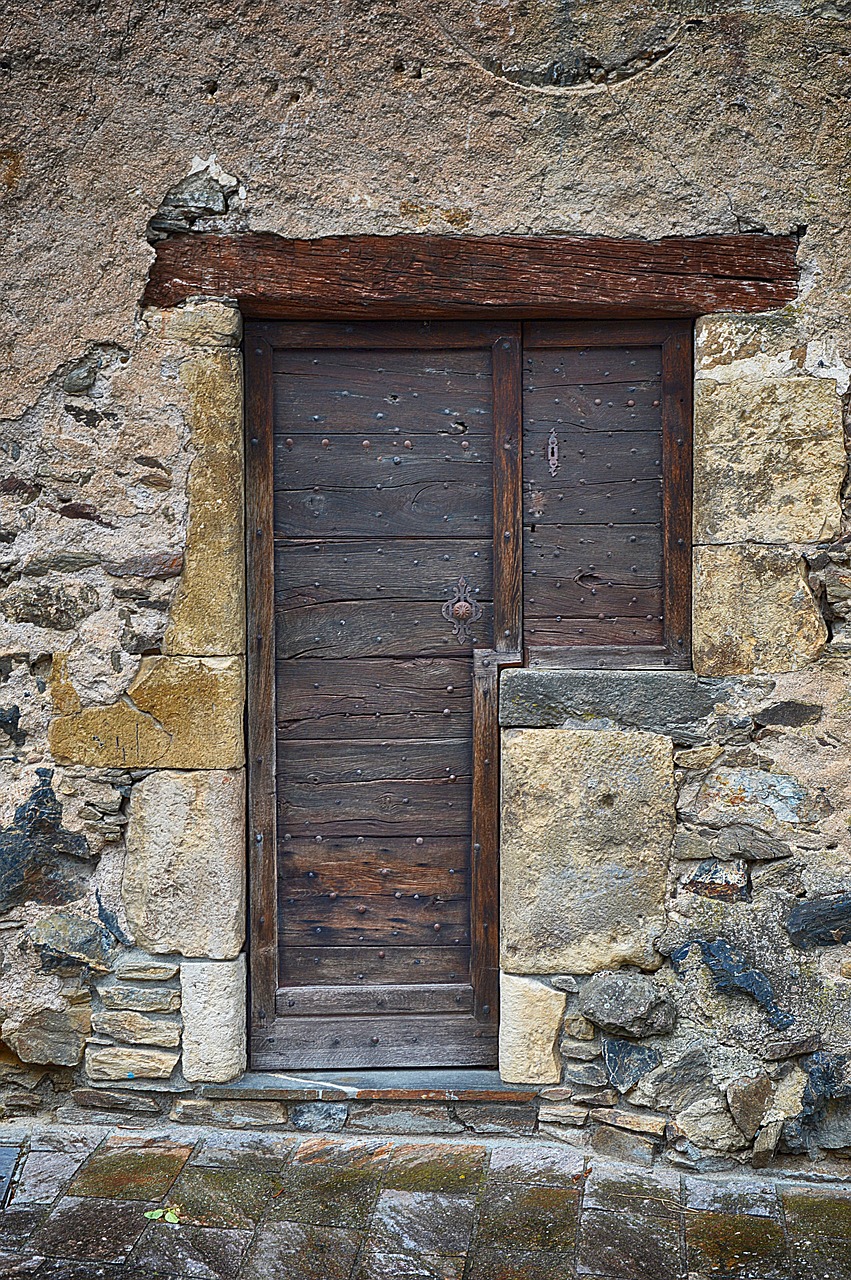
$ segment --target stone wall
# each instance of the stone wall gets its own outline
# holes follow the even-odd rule
[[[546,1092],[540,1123],[576,1142],[665,1144],[675,1160],[766,1158],[776,1146],[815,1152],[848,1146],[849,1052],[847,923],[849,840],[847,693],[851,606],[842,414],[848,387],[847,16],[835,0],[761,5],[714,0],[637,7],[611,0],[582,9],[547,0],[524,6],[351,0],[344,6],[126,6],[107,0],[78,14],[8,5],[0,74],[9,107],[0,160],[3,304],[0,316],[0,702],[0,1068],[8,1113],[109,1100],[140,1115],[164,1095],[188,1116],[214,1113],[199,1093],[240,1075],[244,1061],[242,700],[244,667],[240,315],[232,300],[200,299],[165,313],[140,308],[154,240],[176,232],[266,230],[290,237],[374,232],[557,233],[651,237],[759,230],[800,233],[801,296],[778,314],[706,317],[696,326],[695,679],[685,674],[508,672],[502,693],[505,736],[503,1073]]]

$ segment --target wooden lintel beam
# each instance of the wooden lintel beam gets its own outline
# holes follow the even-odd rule
[[[795,237],[751,234],[646,240],[566,237],[358,236],[293,241],[267,232],[232,235],[188,234],[159,241],[145,294],[147,305],[172,306],[194,296],[235,298],[246,316],[261,318],[341,318],[505,316],[526,317],[691,317],[718,311],[755,312],[780,308],[796,296],[798,280]]]

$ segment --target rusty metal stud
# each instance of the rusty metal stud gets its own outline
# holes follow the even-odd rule
[[[366,910],[365,906],[361,904],[357,908],[357,912],[360,914],[365,914]]]
[[[385,958],[385,951],[383,950],[379,950],[378,953],[378,958],[383,959]]]
[[[419,846],[421,846],[424,842],[422,837],[417,837],[415,840],[415,844]]]
[[[329,894],[329,898],[332,900],[336,900],[338,897],[338,892],[336,891],[331,891]]]
[[[330,440],[327,438],[322,438],[321,442],[322,448],[328,448],[330,444]]]
[[[378,1045],[380,1042],[380,1038],[377,1036],[372,1036],[371,1039],[371,1043],[374,1045]]]

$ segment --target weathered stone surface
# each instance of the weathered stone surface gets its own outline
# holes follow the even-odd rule
[[[145,331],[158,340],[205,348],[238,348],[242,335],[242,317],[238,307],[210,299],[200,299],[187,302],[175,307],[163,309],[152,307],[145,308],[142,321]]]
[[[570,1014],[565,1019],[564,1027],[565,1035],[580,1041],[592,1041],[596,1034],[594,1025],[580,1014]],[[556,986],[555,981],[551,985]]]
[[[49,1008],[21,1016],[14,1013],[4,1021],[0,1030],[3,1039],[24,1062],[76,1066],[82,1059],[86,1039],[91,1029],[91,1009],[87,1000],[59,1010]]]
[[[676,1008],[669,994],[646,975],[627,972],[603,972],[594,975],[582,989],[579,1002],[583,1015],[601,1029],[614,1035],[636,1038],[665,1034],[672,1029],[676,1020]]]
[[[651,1138],[614,1126],[600,1125],[592,1135],[591,1144],[595,1152],[613,1159],[648,1168],[652,1165],[659,1143]]]
[[[181,994],[179,989],[172,987],[141,987],[117,983],[112,985],[101,985],[98,989],[101,1000],[106,1009],[133,1010],[140,1012],[174,1012],[180,1010]]]
[[[540,1104],[538,1114],[540,1123],[561,1124],[573,1127],[582,1127],[585,1123],[589,1114],[588,1108],[575,1105],[569,1102],[549,1102]]]
[[[179,1054],[165,1049],[143,1048],[133,1048],[122,1046],[89,1046],[86,1051],[84,1068],[92,1080],[169,1079],[179,1059]]]
[[[230,1127],[238,1129],[259,1129],[264,1130],[285,1128],[287,1122],[287,1110],[280,1102],[248,1100],[230,1101],[214,1101],[206,1099],[176,1098],[168,1118],[179,1123]]]
[[[662,1137],[665,1131],[666,1123],[666,1117],[645,1112],[637,1111],[627,1111],[616,1108],[591,1109],[590,1114],[590,1120],[654,1137]]]
[[[456,1104],[455,1113],[458,1120],[468,1129],[478,1134],[497,1136],[520,1136],[531,1134],[535,1128],[537,1113],[533,1104],[496,1103],[492,1104],[481,1103],[479,1104]]]
[[[160,1109],[154,1101],[138,1094],[97,1088],[78,1088],[71,1091],[75,1106],[91,1110],[120,1111],[143,1114],[159,1114]]]
[[[0,911],[5,912],[28,900],[58,905],[81,895],[91,870],[87,863],[91,851],[83,833],[69,831],[62,826],[63,808],[51,786],[54,773],[53,769],[36,769],[37,781],[29,798],[15,808],[13,821],[4,829],[0,829]]]
[[[660,962],[652,944],[660,933],[667,871],[675,820],[672,746],[669,738],[637,732],[529,729],[504,732],[502,764],[503,812],[501,858],[503,967],[512,972],[568,971],[588,973],[625,964],[654,969]]]
[[[539,727],[604,729],[618,726],[661,734],[681,743],[699,742],[729,729],[730,713],[724,708],[736,697],[736,681],[698,679],[693,673],[682,671],[609,671],[508,669],[502,673],[500,684],[500,723],[505,727]]]
[[[839,494],[846,467],[840,399],[832,379],[788,377],[718,383],[705,377],[697,380],[695,391],[694,537],[697,543],[797,543],[829,540],[838,532],[840,512]]]
[[[189,519],[183,571],[171,612],[171,621],[165,635],[164,648],[166,653],[194,655],[239,654],[245,649],[245,611],[242,459],[243,443],[241,361],[236,351],[208,351],[201,357],[181,364],[181,377],[190,394],[190,422],[195,456],[188,475]]]
[[[828,898],[815,899],[799,903],[790,912],[785,923],[786,930],[793,945],[802,950],[809,950],[819,946],[833,946],[848,943],[851,939],[851,893]]]
[[[235,1078],[244,1071],[246,1063],[246,958],[242,955],[231,961],[186,961],[181,964],[181,975],[183,1031],[183,1073],[187,1080],[194,1082],[224,1082]]]
[[[734,1121],[746,1138],[753,1139],[761,1125],[774,1094],[774,1085],[767,1075],[760,1075],[755,1077],[732,1082],[726,1089],[727,1102]]]
[[[780,672],[798,669],[817,658],[827,642],[827,629],[806,579],[803,562],[795,552],[779,548],[737,544],[721,546],[696,546],[694,553],[693,655],[694,670],[701,676],[726,676],[765,672]]]
[[[344,1103],[316,1102],[306,1102],[291,1107],[289,1117],[295,1129],[314,1132],[337,1132],[343,1129],[348,1115],[348,1106]]]
[[[446,1106],[429,1104],[401,1105],[378,1103],[365,1103],[352,1106],[347,1128],[364,1132],[412,1134],[419,1133],[463,1133],[463,1125],[452,1118]]]
[[[783,1121],[771,1121],[760,1130],[756,1137],[753,1145],[752,1160],[753,1167],[758,1169],[767,1167],[772,1161],[783,1129]]]
[[[532,979],[501,973],[500,986],[499,1068],[502,1079],[510,1083],[545,1084],[557,1083],[560,1078],[560,1065],[556,1048],[566,1004],[566,995]]]
[[[608,1083],[608,1078],[601,1058],[593,1060],[566,1060],[563,1067],[563,1076],[566,1083],[594,1087],[605,1087]]]
[[[167,980],[177,975],[179,971],[179,964],[151,958],[128,956],[117,961],[114,967],[114,971],[117,977],[124,980],[137,980],[160,981]]]
[[[681,882],[680,892],[696,893],[701,896],[726,901],[746,901],[750,896],[747,863],[742,859],[732,859],[726,862],[713,859],[705,859]]]
[[[122,895],[127,917],[137,942],[151,951],[230,960],[239,953],[244,937],[245,794],[243,773],[235,771],[152,772],[134,787],[131,800]]]
[[[243,764],[244,663],[240,657],[203,657],[155,656],[141,658],[138,674],[128,687],[124,698],[108,706],[93,706],[55,718],[48,731],[51,749],[57,759],[88,765],[125,768],[151,767],[196,770],[237,768]]]
[[[763,1009],[770,1025],[776,1030],[784,1030],[794,1023],[794,1015],[779,1006],[770,980],[764,972],[751,966],[746,958],[723,938],[713,940],[697,939],[695,944],[685,944],[673,951],[671,957],[676,969],[687,962],[692,945],[702,958],[710,973],[716,989],[724,993],[738,992],[751,998]]]
[[[180,1027],[178,1023],[162,1019],[156,1019],[137,1012],[116,1010],[95,1013],[92,1018],[92,1030],[122,1042],[163,1047],[177,1047],[180,1043]]]
[[[629,1091],[641,1078],[660,1064],[662,1060],[660,1052],[656,1049],[627,1040],[614,1037],[604,1037],[602,1043],[603,1062],[610,1082],[621,1094]]]

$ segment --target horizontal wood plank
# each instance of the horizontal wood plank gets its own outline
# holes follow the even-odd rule
[[[442,983],[468,981],[470,947],[363,946],[294,946],[280,949],[280,972],[282,985],[344,984],[349,985]]]
[[[662,582],[662,524],[588,524],[578,525],[538,524],[534,532],[527,528],[524,533],[524,565],[526,574],[533,578],[558,571],[566,576],[591,575],[602,580],[634,581],[638,585],[647,586]]]
[[[472,702],[469,657],[395,659],[391,664],[383,659],[319,659],[281,660],[278,666],[277,731],[292,739],[327,741],[358,738],[419,739],[466,735],[471,729]]]
[[[469,904],[466,898],[445,898],[421,893],[380,896],[376,895],[337,894],[302,897],[288,896],[285,885],[279,897],[280,928],[283,946],[324,944],[345,946],[363,943],[381,946],[420,945],[425,947],[470,945]],[[462,880],[457,887],[463,893],[464,885]]]
[[[276,537],[297,538],[351,537],[358,538],[370,535],[380,538],[405,536],[443,538],[450,536],[477,538],[488,537],[492,529],[490,468],[467,467],[462,463],[435,469],[432,479],[394,484],[358,489],[348,488],[342,483],[332,489],[317,485],[275,493],[274,533]]]
[[[489,486],[491,459],[482,439],[456,441],[449,450],[442,442],[420,437],[390,442],[390,448],[371,446],[367,449],[357,437],[329,434],[316,437],[294,436],[284,445],[285,457],[276,475],[277,502],[284,502],[286,494],[318,489],[321,493],[342,488],[356,492],[360,505],[377,505],[378,497],[397,489],[428,489],[433,486],[462,483]]]
[[[631,583],[613,580],[560,578],[539,576],[529,581],[524,602],[525,617],[528,624],[534,624],[535,619],[564,617],[583,618],[602,618],[614,616],[646,618],[648,614],[655,617],[661,614],[663,603],[662,584],[652,587],[636,587]]]
[[[797,291],[796,241],[793,237],[750,234],[649,240],[558,236],[366,236],[295,240],[264,232],[230,235],[196,234],[171,237],[158,242],[145,293],[145,304],[170,307],[197,295],[235,298],[246,316],[336,317],[395,316],[406,311],[420,317],[476,314],[481,320],[496,309],[521,317],[551,315],[599,316],[604,314],[694,316],[716,311],[771,311],[794,299]]]
[[[368,783],[405,783],[411,781],[426,781],[436,783],[454,783],[460,779],[470,779],[472,764],[471,737],[452,738],[447,735],[442,741],[409,739],[401,742],[376,738],[367,741],[324,743],[318,748],[313,742],[291,739],[278,733],[277,742],[278,771],[285,780],[285,786],[335,785],[344,796],[347,787],[361,788]]]
[[[382,839],[359,836],[347,838],[300,838],[284,831],[278,849],[279,892],[292,896],[311,896],[316,893],[348,893],[355,889],[362,894],[414,893],[459,896],[459,885],[466,886],[469,861],[470,843],[468,837],[442,838],[429,835],[416,837]]]
[[[661,618],[619,617],[593,618],[583,617],[573,618],[563,614],[560,618],[535,617],[527,621],[526,634],[527,644],[530,649],[539,645],[552,646],[575,644],[588,646],[653,645],[660,644],[664,637],[664,626]]]
[[[658,398],[662,372],[661,342],[658,346],[641,346],[633,348],[619,345],[602,346],[590,345],[579,348],[554,349],[549,347],[540,351],[528,346],[524,355],[524,395],[528,397],[569,388],[574,395],[585,389],[590,412],[598,397],[602,396],[602,405],[607,406],[606,386],[615,389],[612,407],[624,404],[631,393],[626,388],[642,388],[645,396],[651,386],[656,390],[649,398]]]
[[[471,1012],[473,1000],[472,988],[469,984],[448,983],[442,984],[404,985],[287,987],[277,992],[277,1010],[279,1015],[294,1016],[341,1016],[346,1014],[437,1013]]]
[[[300,608],[278,610],[276,614],[276,642],[278,659],[327,658],[331,659],[388,657],[409,659],[422,656],[468,654],[476,647],[488,647],[492,636],[493,622],[493,605],[486,601],[482,605],[482,618],[472,625],[471,633],[467,639],[457,637],[451,623],[442,617],[443,600],[414,602],[392,600],[383,608],[381,602],[347,601],[342,609],[338,605],[321,604]]]
[[[337,783],[319,784],[296,783],[279,774],[278,799],[278,821],[282,828],[297,834],[319,834],[331,836],[359,836],[423,835],[462,836],[468,832],[470,820],[471,781],[469,777],[459,777],[454,781],[376,781],[342,787]]]
[[[478,1066],[495,1065],[497,1056],[497,1029],[493,1024],[479,1023],[467,1014],[397,1015],[388,1017],[352,1016],[329,1018],[283,1016],[277,1018],[268,1032],[257,1034],[252,1040],[252,1065],[259,1069],[300,1070],[377,1068],[404,1065],[408,1067],[443,1066]]]

